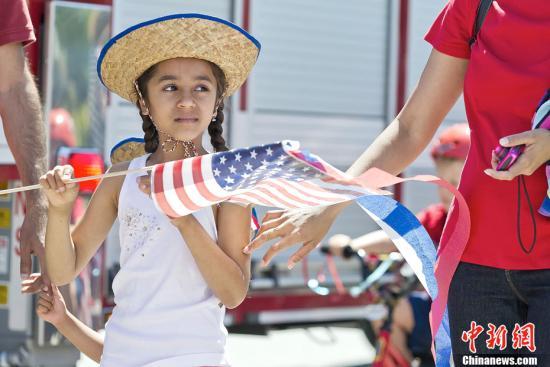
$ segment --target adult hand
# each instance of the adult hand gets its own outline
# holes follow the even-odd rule
[[[492,164],[493,169],[486,169],[484,172],[488,175],[499,180],[511,180],[520,175],[530,175],[534,172],[543,164],[550,160],[550,130],[541,129],[532,130],[502,138],[499,143],[505,147],[510,147],[524,144],[525,148],[523,152],[516,162],[506,171],[496,171],[496,167],[497,161],[493,153]]]
[[[38,292],[48,292],[49,288],[49,284],[45,284],[44,278],[41,273],[33,273],[26,279],[22,281],[21,286],[21,292],[25,294],[34,294]]]
[[[27,196],[25,217],[21,228],[20,237],[20,272],[22,280],[29,279],[32,269],[32,255],[36,255],[39,259],[41,271],[43,272],[43,280],[45,285],[49,285],[50,281],[47,275],[45,264],[44,244],[47,219],[47,204],[45,199],[42,194],[35,194],[32,196]]]
[[[267,265],[276,254],[296,243],[302,243],[302,246],[289,258],[288,267],[291,268],[298,262],[302,260],[309,252],[316,248],[329,230],[340,210],[338,206],[323,207],[298,209],[284,211],[269,211],[262,220],[262,224],[257,236],[243,251],[248,254],[262,246],[266,242],[276,238],[282,238],[272,246],[263,257],[263,264]]]

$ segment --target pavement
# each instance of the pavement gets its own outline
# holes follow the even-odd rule
[[[298,329],[270,331],[266,336],[234,334],[229,334],[228,345],[228,350],[233,367],[366,367],[372,362],[375,352],[361,330],[355,328],[337,327],[313,327],[306,329]],[[98,367],[96,363],[83,356],[75,367]]]

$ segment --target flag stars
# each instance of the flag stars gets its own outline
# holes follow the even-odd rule
[[[269,146],[266,150],[266,154],[269,156],[272,156],[273,155],[273,151]]]
[[[245,165],[246,170],[251,171],[252,171],[253,167],[248,161]]]
[[[226,177],[224,180],[229,184],[233,184],[235,180],[234,179],[230,177]]]
[[[233,174],[235,174],[237,170],[236,169],[233,165],[229,167],[229,171]]]
[[[224,156],[223,155],[220,159],[220,164],[224,165],[226,161],[226,157]]]
[[[258,159],[256,158],[257,156],[257,152],[254,150],[253,150],[249,153],[251,154],[251,158],[254,159]]]
[[[214,176],[220,176],[221,172],[221,171],[216,168],[213,170]]]
[[[264,159],[264,160],[261,161],[262,165],[267,166],[269,165],[269,162],[268,161]]]
[[[235,160],[238,162],[240,162],[242,157],[240,153],[237,153],[235,156]]]

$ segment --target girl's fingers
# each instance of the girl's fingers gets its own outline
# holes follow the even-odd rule
[[[54,173],[53,171],[49,171],[46,175],[46,179],[48,183],[50,189],[55,190],[57,189],[57,185],[55,180]]]
[[[52,288],[52,301],[54,296],[55,297],[59,298],[63,300],[63,296],[62,296],[60,291],[58,287],[52,283],[51,290]]]
[[[62,169],[62,168],[58,166],[54,168],[54,178],[56,185],[57,189],[55,190],[59,192],[63,192],[66,190],[65,185],[61,177]]]
[[[41,184],[42,188],[46,190],[50,190],[51,188],[47,179],[46,175],[44,175],[40,177],[39,182]]]
[[[43,299],[44,299],[53,304],[53,295],[52,295],[47,292],[43,291],[40,294],[40,298]]]
[[[137,181],[140,191],[141,191],[147,195],[150,195],[151,193],[151,183],[150,176],[146,175],[147,176],[142,176],[138,177]]]
[[[42,306],[47,310],[49,311],[53,306],[52,302],[50,302],[46,300],[43,298],[39,298],[38,303],[38,305]]]
[[[67,183],[65,182],[73,178],[74,178],[74,171],[73,167],[69,165],[64,165],[62,171],[62,179],[64,182],[67,188],[70,189],[74,188],[76,185],[76,183]]]
[[[47,314],[50,310],[50,309],[40,304],[39,303],[36,307],[36,312],[39,314]]]

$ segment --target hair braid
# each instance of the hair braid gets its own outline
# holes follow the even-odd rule
[[[223,137],[223,129],[222,124],[224,119],[224,115],[223,111],[224,105],[223,100],[219,105],[217,111],[216,117],[210,123],[208,127],[208,131],[211,138],[211,143],[213,147],[216,152],[229,150]]]
[[[140,116],[142,119],[142,129],[144,132],[145,152],[150,153],[154,153],[157,149],[159,145],[159,135],[157,130],[153,123],[148,115],[145,115],[140,112]],[[139,101],[137,104],[139,110]]]

